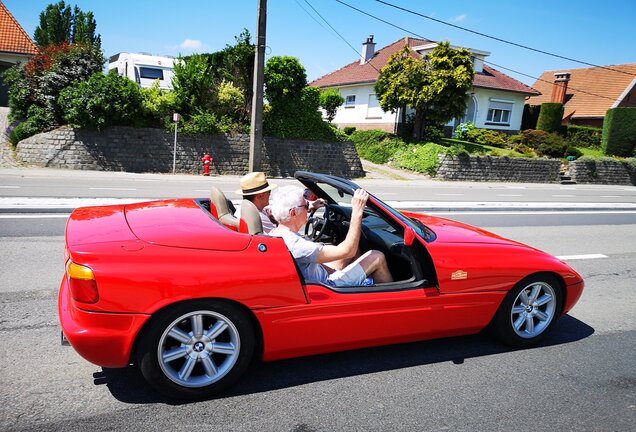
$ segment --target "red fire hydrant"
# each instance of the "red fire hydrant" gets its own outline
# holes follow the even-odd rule
[[[212,162],[213,158],[207,153],[205,153],[201,160],[203,162],[204,168],[204,176],[209,176],[210,174],[210,166]]]

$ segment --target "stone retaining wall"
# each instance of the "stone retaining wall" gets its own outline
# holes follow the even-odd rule
[[[502,181],[536,183],[555,183],[559,181],[560,161],[555,159],[508,158],[508,157],[474,156],[463,155],[461,156],[439,155],[440,165],[436,175],[436,179],[460,181]]]
[[[16,154],[23,163],[35,166],[88,170],[139,172],[172,172],[173,160],[174,134],[160,129],[124,127],[112,127],[100,132],[63,127],[52,131],[33,136],[18,143]],[[295,170],[310,170],[350,178],[365,176],[353,142],[328,143],[311,141],[265,138],[262,153],[262,169],[272,176],[292,176]],[[177,136],[176,171],[180,173],[202,173],[201,156],[208,151],[213,157],[211,174],[243,174],[248,171],[249,159],[249,135],[225,135]]]
[[[630,168],[627,162],[623,162],[618,160],[594,160],[584,159],[582,160],[576,160],[569,163],[569,169],[570,175],[576,183],[612,184],[623,185],[636,185],[636,169]]]

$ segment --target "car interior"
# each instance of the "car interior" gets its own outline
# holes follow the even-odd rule
[[[402,290],[437,286],[437,280],[432,260],[424,244],[414,237],[411,226],[407,230],[383,209],[379,208],[370,200],[363,214],[362,231],[359,247],[361,254],[372,249],[382,251],[395,281],[390,283],[369,285],[358,287],[327,287],[339,292],[365,292]],[[311,213],[304,229],[305,236],[312,241],[338,245],[345,237],[348,229],[351,212],[351,194],[329,184],[302,181],[318,197],[325,201],[326,205]],[[256,235],[264,235],[258,209],[248,199],[241,202],[241,219],[236,218],[231,211],[232,204],[218,188],[212,186],[210,200],[197,200],[198,205],[208,212],[230,230]],[[418,232],[426,241],[434,239],[434,234],[423,226],[419,227],[413,222]]]

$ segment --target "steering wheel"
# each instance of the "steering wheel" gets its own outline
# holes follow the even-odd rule
[[[315,216],[316,208],[311,212],[308,218],[307,222],[305,226],[305,235],[313,241],[319,240],[327,230],[327,226],[331,225],[330,216],[333,212],[328,204],[324,206],[324,213],[322,217]]]

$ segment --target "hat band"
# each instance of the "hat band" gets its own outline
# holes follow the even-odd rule
[[[254,188],[246,189],[242,189],[242,192],[245,194],[253,193],[265,189],[269,187],[269,185],[266,181],[263,185],[258,186]]]

